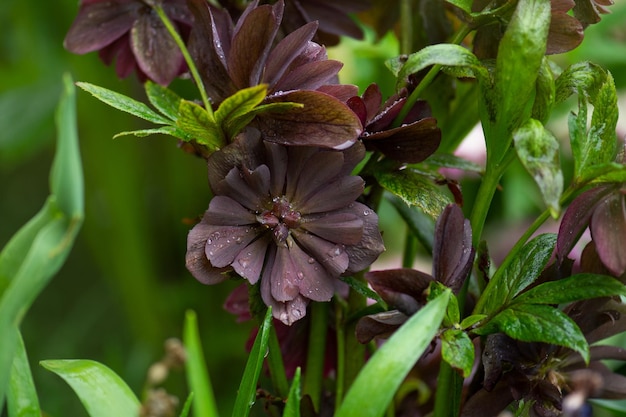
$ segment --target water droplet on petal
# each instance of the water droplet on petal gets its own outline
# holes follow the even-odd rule
[[[297,274],[297,278],[300,280],[304,279],[304,275],[305,276],[303,272],[302,271],[298,271]]]
[[[311,257],[309,257],[307,261],[310,264],[314,264],[316,262],[315,258]]]
[[[241,267],[246,268],[250,265],[250,260],[247,258],[240,258],[239,260],[238,258],[238,263],[239,263]]]

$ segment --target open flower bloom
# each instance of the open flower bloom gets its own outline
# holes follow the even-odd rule
[[[376,212],[356,201],[363,191],[364,183],[360,177],[350,175],[351,171],[364,156],[363,146],[359,143],[343,151],[326,150],[315,147],[287,147],[262,140],[257,130],[251,129],[242,134],[230,145],[211,155],[208,160],[209,180],[214,196],[200,223],[191,230],[188,238],[187,267],[198,280],[209,285],[227,279],[225,272],[233,270],[252,284],[259,282],[263,301],[273,308],[274,317],[286,324],[291,324],[304,316],[309,300],[329,302],[335,291],[336,280],[341,274],[357,272],[367,268],[384,249]]]
[[[151,5],[153,1],[147,0],[82,0],[78,14],[67,34],[64,43],[65,48],[71,52],[81,54],[98,51],[101,59],[109,66],[116,57],[116,71],[119,77],[124,78],[135,70],[141,79],[148,78],[162,85],[167,85],[187,69],[182,54]],[[162,0],[161,5],[168,16],[174,23],[185,38],[189,33],[193,18],[187,7],[185,0]]]
[[[266,140],[291,145],[306,145],[344,149],[355,143],[362,130],[361,122],[343,101],[355,94],[357,90],[355,86],[337,84],[337,73],[342,66],[340,62],[327,59],[325,48],[311,41],[317,29],[317,23],[313,22],[306,24],[278,41],[277,37],[284,10],[284,2],[280,0],[273,5],[258,5],[258,1],[252,1],[235,24],[226,10],[214,8],[203,0],[189,0],[196,20],[191,36],[189,49],[198,68],[208,95],[216,106],[228,97],[243,89],[262,84],[267,85],[267,95],[262,104],[285,103],[299,103],[302,107],[278,111],[266,111],[257,115],[252,124],[262,131]]]

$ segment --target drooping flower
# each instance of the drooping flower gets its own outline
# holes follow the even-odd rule
[[[354,95],[357,87],[337,85],[337,74],[342,65],[339,61],[329,60],[323,47],[311,41],[317,29],[317,23],[313,22],[306,24],[277,42],[277,37],[284,10],[284,2],[280,0],[273,5],[258,5],[258,1],[252,1],[235,24],[226,10],[215,8],[204,0],[189,0],[196,20],[191,36],[189,49],[199,69],[205,89],[215,105],[242,89],[262,84],[267,85],[267,96],[262,104],[293,102],[298,103],[303,107],[279,112],[268,111],[258,114],[252,124],[264,133],[264,139],[285,144],[308,145],[343,149],[355,142],[362,129],[359,119],[340,98]]]
[[[82,0],[77,17],[70,28],[64,41],[65,48],[71,52],[81,54],[98,51],[102,61],[109,66],[116,58],[116,73],[123,79],[135,71],[142,80],[148,78],[162,85],[167,85],[176,77],[187,70],[182,54],[158,16],[152,7],[154,0]],[[178,31],[186,38],[193,22],[193,18],[187,7],[185,0],[161,0],[161,7],[177,27]]]
[[[343,151],[326,150],[315,147],[287,147],[262,140],[259,131],[251,129],[240,135],[233,143],[210,156],[208,162],[209,180],[214,196],[200,223],[191,230],[188,238],[187,267],[198,280],[209,285],[229,278],[226,272],[233,271],[253,284],[260,282],[261,295],[266,305],[273,307],[274,317],[289,325],[304,316],[309,301],[330,301],[335,291],[336,280],[341,274],[360,271],[368,267],[384,249],[375,212],[356,200],[363,191],[364,183],[360,177],[350,175],[351,171],[364,156],[363,146],[359,143]]]
[[[376,84],[371,84],[361,97],[355,96],[349,99],[347,103],[359,117],[364,127],[360,137],[368,149],[378,151],[390,158],[400,162],[411,163],[419,163],[435,152],[441,142],[441,132],[437,125],[436,119],[431,116],[429,107],[425,101],[418,101],[412,108],[402,122],[402,126],[392,127],[393,123],[407,101],[405,96],[395,95],[382,104],[382,95],[379,88]]]

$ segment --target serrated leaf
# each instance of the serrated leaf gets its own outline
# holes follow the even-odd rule
[[[574,94],[583,94],[588,100],[592,100],[595,94],[606,81],[607,73],[605,69],[593,63],[587,62],[579,62],[572,65],[563,71],[556,80],[556,88],[555,101],[557,104],[562,102]]]
[[[218,124],[224,128],[224,127],[235,119],[245,115],[251,111],[263,101],[267,94],[267,85],[261,84],[255,86],[243,89],[230,96],[223,101],[215,113],[215,119]]]
[[[580,329],[573,320],[557,308],[545,305],[527,304],[515,304],[502,311],[494,317],[484,326],[474,330],[477,335],[486,335],[501,332],[514,339],[527,342],[542,342],[566,347],[579,352],[587,363],[590,357],[588,344]]]
[[[382,416],[405,377],[413,367],[415,363],[427,348],[436,334],[444,317],[451,291],[447,291],[429,302],[398,329],[372,356],[361,370],[336,413],[334,417],[378,417]]]
[[[149,80],[144,85],[145,91],[149,101],[155,108],[174,122],[177,121],[180,102],[183,99],[173,91]]]
[[[626,286],[621,282],[610,276],[595,274],[582,273],[566,278],[541,284],[521,294],[513,300],[516,303],[533,304],[561,304],[593,298],[602,297],[609,297],[621,295],[626,297]]]
[[[530,119],[512,133],[517,154],[522,164],[538,186],[541,192],[544,201],[550,210],[553,217],[557,218],[560,212],[560,198],[563,191],[563,175],[561,171],[559,157],[559,144],[556,138],[538,121],[534,119]]]
[[[387,64],[397,78],[398,82],[397,88],[400,88],[406,84],[409,75],[416,73],[432,65],[441,65],[451,67],[461,67],[471,72],[479,81],[488,83],[489,75],[487,70],[472,52],[461,46],[453,44],[439,44],[426,47],[408,56],[404,62],[404,58],[396,58],[388,62]]]
[[[184,100],[180,101],[179,114],[176,124],[190,139],[194,139],[199,143],[208,147],[212,150],[217,150],[226,145],[224,134],[220,127],[215,121],[213,117],[201,106],[190,101]]]
[[[489,282],[477,303],[474,314],[484,314],[491,315],[507,306],[515,296],[537,279],[552,255],[556,242],[556,234],[543,234],[534,238],[523,247],[513,261],[504,268],[500,268]]]
[[[79,398],[91,417],[133,417],[139,415],[140,402],[135,395],[122,379],[114,372],[103,364],[89,360],[46,360],[40,362],[41,366],[63,378],[72,388]]]
[[[187,357],[185,364],[186,375],[189,388],[193,394],[193,402],[194,414],[197,416],[210,417],[218,417],[218,411],[211,383],[204,358],[203,350],[200,339],[196,315],[194,311],[187,311],[185,315],[183,340]]]
[[[452,202],[451,198],[438,187],[427,177],[417,172],[410,169],[405,169],[400,171],[384,172],[377,172],[374,174],[380,185],[388,191],[401,198],[404,202],[410,206],[415,206],[425,213],[429,215],[434,219],[438,218],[446,205]]]
[[[148,121],[158,124],[170,124],[171,121],[152,110],[147,105],[124,95],[111,90],[88,83],[82,82],[77,82],[76,85],[88,92],[101,101],[117,109]]]
[[[299,366],[296,370],[285,406],[284,412],[282,417],[300,417],[300,410],[301,388],[300,389],[301,370]]]
[[[471,372],[474,360],[474,346],[470,338],[463,330],[457,329],[448,329],[442,333],[441,338],[442,347],[441,348],[442,358],[453,368],[459,370],[464,378],[468,377]]]
[[[263,367],[263,362],[268,350],[268,345],[272,321],[271,306],[267,311],[252,348],[241,380],[232,415],[234,417],[247,417],[256,398],[257,382]]]

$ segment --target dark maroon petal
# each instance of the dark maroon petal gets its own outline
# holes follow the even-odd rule
[[[162,3],[163,9],[167,15],[171,19],[185,24],[191,26],[194,21],[193,16],[190,11],[186,0],[168,0]]]
[[[138,65],[141,69],[149,78],[158,83],[165,86],[172,82],[182,71],[184,60],[181,52],[165,26],[161,21],[156,12],[151,11],[144,14],[136,20],[131,30],[131,47],[136,58]]]
[[[274,92],[296,90],[315,90],[323,85],[332,83],[337,74],[344,64],[338,61],[326,59],[303,64],[287,71],[271,90]]]
[[[241,322],[249,320],[252,318],[249,305],[248,287],[245,283],[235,288],[226,299],[223,306],[226,311],[237,316],[237,322]]]
[[[327,270],[313,257],[301,249],[296,243],[288,247],[289,254],[296,269],[296,273],[294,283],[300,288],[300,294],[312,300],[321,302],[330,300],[335,292],[335,277],[331,276]]]
[[[363,100],[365,105],[367,109],[367,124],[377,114],[380,109],[382,102],[382,94],[377,84],[374,83],[369,85],[366,89],[363,94]]]
[[[264,82],[269,84],[271,89],[283,75],[291,63],[306,47],[308,42],[311,40],[317,29],[317,22],[311,22],[301,27],[281,40],[272,51],[267,61],[266,69],[263,78]]]
[[[358,140],[354,145],[342,151],[344,156],[344,165],[341,172],[341,175],[350,175],[354,169],[364,158],[366,154],[365,146]]]
[[[287,247],[277,246],[274,264],[270,272],[269,278],[271,282],[271,295],[276,300],[282,302],[293,300],[299,293],[299,287],[295,283],[298,270],[292,259],[290,251]],[[266,279],[265,272],[262,279]]]
[[[336,210],[349,206],[363,192],[364,186],[364,182],[359,176],[351,176],[347,177],[342,177],[318,189],[316,192],[309,194],[305,200],[298,202],[298,207],[301,212],[309,214],[320,213],[328,211]]]
[[[350,8],[344,1],[340,2],[332,2],[308,1],[300,3],[308,16],[312,20],[316,20],[320,22],[320,30],[337,36],[346,35],[358,39],[362,38],[363,34],[360,28],[348,15],[348,11],[366,10],[366,4],[362,2],[358,8]]]
[[[417,270],[405,268],[396,269],[377,271],[372,271],[365,274],[365,278],[372,287],[383,299],[391,308],[398,309],[409,315],[415,313],[417,305],[414,301],[418,301],[422,304],[425,303],[425,291],[434,279],[432,276]],[[415,303],[410,303],[405,296],[411,297]]]
[[[433,252],[433,274],[437,280],[452,289],[454,293],[458,293],[469,273],[472,266],[474,252],[472,248],[472,234],[470,225],[468,220],[466,220],[461,209],[456,205],[448,205],[444,210],[437,221],[435,229],[435,234]]]
[[[398,115],[404,105],[406,98],[398,98],[390,98],[382,111],[373,114],[375,116],[370,116],[370,120],[367,126],[367,132],[373,133],[383,131],[390,127],[392,123]]]
[[[344,162],[342,153],[335,151],[319,151],[306,160],[306,164],[301,171],[296,185],[292,195],[287,194],[287,197],[296,203],[299,209],[300,203],[307,200],[311,194],[315,193],[320,187],[324,187],[336,177],[340,172]]]
[[[223,273],[227,271],[231,268],[217,268],[211,265],[205,254],[205,247],[210,231],[210,226],[203,223],[199,223],[189,232],[187,242],[186,266],[190,273],[199,281],[205,284],[216,284],[226,280],[229,277]]]
[[[583,40],[584,33],[582,24],[575,18],[565,13],[554,13],[553,11],[551,18],[548,37],[546,54],[557,54],[566,52],[576,48]]]
[[[205,235],[206,239],[205,253],[212,265],[219,268],[228,266],[232,264],[236,256],[247,247],[249,243],[258,236],[259,232],[258,227],[244,226],[218,226],[208,225],[206,229],[209,235]]]
[[[345,272],[349,265],[349,258],[344,245],[333,243],[301,230],[296,229],[292,231],[292,235],[298,244],[332,274],[337,277]]]
[[[363,344],[369,343],[369,342],[378,337],[383,338],[387,338],[405,322],[408,320],[408,316],[396,310],[391,311],[363,317],[358,322],[356,328],[356,336],[358,341]]]
[[[362,239],[358,244],[345,247],[349,257],[350,262],[347,272],[359,272],[369,267],[385,249],[382,237],[378,228],[378,217],[376,213],[368,207],[360,203],[356,202],[348,207],[363,220],[364,224]]]
[[[575,5],[576,4],[574,0],[551,0],[550,4],[551,6],[551,10],[554,16],[555,11],[556,12],[567,12],[572,9]]]
[[[409,163],[417,163],[423,161],[435,152],[439,146],[441,139],[441,132],[437,125],[436,119],[432,118],[426,118],[414,123],[396,128],[380,132],[363,137],[367,146],[379,151],[389,158],[402,162]]]
[[[358,116],[361,123],[365,126],[367,122],[368,113],[365,102],[360,96],[354,96],[348,99],[346,103],[354,113]]]
[[[105,2],[96,2],[89,4],[83,4],[75,20],[69,30],[64,41],[64,47],[71,52],[81,54],[98,50],[110,44],[130,30],[134,22],[139,16],[140,10],[148,7],[140,1],[113,0]]]
[[[358,244],[362,238],[363,230],[363,221],[352,212],[340,211],[329,212],[316,215],[310,215],[303,217],[301,227],[306,230],[322,238],[331,242],[349,245]]]
[[[268,247],[271,242],[271,238],[269,233],[264,233],[259,239],[255,240],[246,247],[237,255],[232,263],[232,267],[239,275],[248,280],[251,284],[255,284],[261,276],[261,272],[264,264],[266,254]]]
[[[266,140],[287,145],[302,145],[317,146],[326,148],[345,149],[354,143],[362,131],[362,126],[357,116],[343,103],[331,96],[317,91],[295,91],[287,93],[271,95],[265,100],[266,104],[274,103],[293,102],[302,104],[303,108],[298,108],[285,112],[265,112],[259,115],[257,120]]]
[[[237,23],[231,45],[231,49],[228,58],[228,72],[236,88],[241,89],[259,84],[261,76],[282,16],[282,7],[275,7],[264,5],[253,8],[250,5]]]
[[[565,260],[588,225],[595,206],[601,200],[612,191],[610,187],[599,187],[584,192],[574,199],[565,212],[561,221],[558,234],[556,248],[557,259],[561,262]]]
[[[242,177],[241,171],[237,168],[233,168],[219,184],[215,189],[216,194],[225,195],[240,203],[243,206],[252,211],[262,211],[264,206],[268,199],[268,195],[261,195],[256,192]]]
[[[318,88],[317,91],[334,97],[343,102],[346,102],[350,98],[358,95],[358,87],[354,85],[340,84],[335,84],[331,85],[324,85]]]
[[[269,168],[267,165],[261,165],[252,170],[244,168],[242,172],[242,176],[247,185],[264,201],[268,199],[270,192],[270,186],[271,176]]]
[[[239,226],[252,224],[256,222],[256,217],[253,213],[231,198],[230,197],[218,195],[213,197],[210,202],[208,210],[204,217],[206,222],[213,225],[232,226]]]
[[[460,417],[471,417],[498,416],[510,404],[514,401],[508,381],[502,381],[495,386],[492,391],[488,391],[483,388],[472,395],[466,402],[461,411]]]
[[[312,156],[319,152],[319,149],[314,147],[288,147],[288,162],[286,176],[285,196],[290,200],[294,200],[298,186],[301,173],[307,169],[307,162]]]
[[[267,156],[267,161],[271,175],[270,193],[274,196],[284,195],[284,191],[288,161],[287,150],[284,146],[268,142],[264,142]]]
[[[626,198],[621,193],[615,193],[607,197],[598,204],[594,210],[591,218],[590,227],[592,237],[596,246],[597,253],[604,264],[615,276],[620,276],[626,272]]]
[[[602,375],[602,388],[600,394],[593,398],[614,399],[626,399],[626,376],[621,375],[613,372],[605,365],[599,362],[595,362],[590,364],[589,368],[593,369]]]

